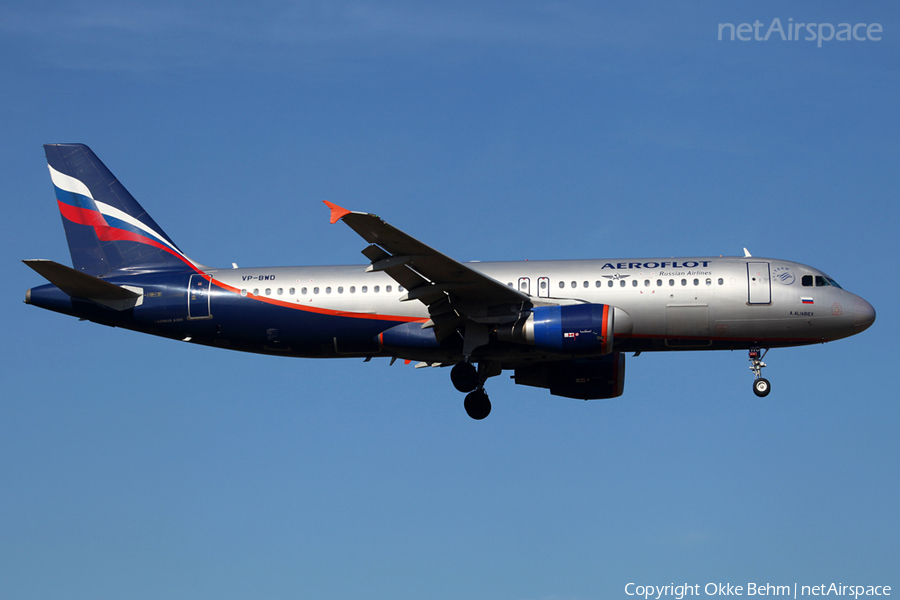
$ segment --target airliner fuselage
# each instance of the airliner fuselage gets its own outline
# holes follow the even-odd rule
[[[875,311],[864,299],[842,289],[822,271],[794,262],[766,258],[699,257],[679,259],[617,259],[467,263],[472,268],[546,302],[607,304],[623,310],[616,326],[616,349],[625,352],[697,349],[738,349],[752,342],[771,348],[834,341],[854,334],[871,324]],[[337,266],[204,269],[205,277],[194,272],[161,275],[141,274],[106,278],[110,283],[142,289],[141,302],[125,314],[95,303],[97,319],[109,324],[203,344],[246,351],[312,358],[391,356],[412,360],[434,360],[433,352],[424,354],[413,349],[386,352],[377,345],[376,335],[399,323],[428,321],[427,307],[416,301],[401,301],[407,291],[384,273],[365,273],[366,266]],[[57,311],[81,317],[87,306],[47,286],[30,291],[30,303],[51,304]],[[522,356],[521,348],[498,348],[491,346],[475,354],[500,358]],[[447,354],[447,362],[461,357]]]

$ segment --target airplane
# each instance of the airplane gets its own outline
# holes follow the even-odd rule
[[[755,395],[768,396],[772,385],[761,373],[768,349],[829,342],[860,333],[875,322],[875,308],[818,269],[792,261],[755,257],[744,249],[744,256],[461,263],[392,226],[376,215],[350,211],[326,200],[332,225],[341,220],[364,239],[367,265],[239,268],[210,268],[187,257],[85,144],[48,144],[44,148],[74,267],[47,260],[22,261],[51,283],[26,290],[25,303],[89,321],[201,345],[270,355],[315,358],[390,358],[423,367],[450,367],[450,382],[465,396],[464,407],[471,419],[482,420],[492,411],[484,382],[508,370],[516,384],[548,389],[552,395],[586,400],[616,398],[624,393],[625,354],[663,351],[748,350]]]

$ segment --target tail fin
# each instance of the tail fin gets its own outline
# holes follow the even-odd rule
[[[146,271],[180,269],[199,269],[200,265],[188,259],[88,147],[82,144],[53,144],[44,146],[51,177],[53,182],[74,268],[89,275],[100,276],[116,271]]]

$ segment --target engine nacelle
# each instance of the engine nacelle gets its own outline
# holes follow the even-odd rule
[[[532,345],[539,349],[555,353],[580,355],[589,354],[602,355],[611,353],[613,347],[615,308],[605,304],[579,304],[577,305],[535,307],[527,317],[513,324],[499,327],[496,334],[498,340]]]
[[[515,369],[514,383],[549,389],[551,394],[559,396],[586,400],[615,398],[624,393],[625,357],[620,351],[594,359],[580,359],[551,363],[538,363]]]

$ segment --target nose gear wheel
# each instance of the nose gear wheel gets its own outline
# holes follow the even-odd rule
[[[762,360],[765,355],[768,351],[768,348],[763,351],[757,346],[751,346],[749,352],[750,370],[755,374],[755,380],[753,384],[753,390],[756,396],[761,397],[767,396],[771,390],[771,383],[761,375],[762,368],[767,366]]]

